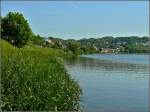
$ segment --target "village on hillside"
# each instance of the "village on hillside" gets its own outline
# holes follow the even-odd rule
[[[85,50],[90,51],[90,50],[97,53],[113,53],[117,54],[115,53],[125,52],[125,50],[129,47],[133,48],[134,49],[133,50],[137,47],[142,49],[143,48],[148,48],[150,42],[148,38],[149,37],[146,37],[134,39],[134,41],[132,41],[132,38],[134,38],[134,37],[130,37],[130,41],[126,40],[122,40],[124,39],[122,36],[123,39],[119,41],[114,41],[118,39],[117,38],[112,41],[108,36],[107,41],[105,36],[105,38],[94,39],[96,40],[94,42],[89,39],[75,40],[71,39],[65,40],[57,38],[49,37],[51,38],[48,38],[44,39],[45,43],[47,46],[56,48],[65,49],[63,50],[67,49],[68,45],[67,47],[68,42],[70,42],[78,44],[78,48],[79,46],[81,50]],[[102,39],[101,40],[101,41],[98,40]],[[127,53],[129,52],[127,51],[126,51]],[[134,48],[132,47],[136,47]]]

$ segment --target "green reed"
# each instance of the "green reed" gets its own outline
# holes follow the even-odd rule
[[[47,48],[40,48],[29,46],[27,46],[23,48],[16,48],[12,46],[4,40],[0,40],[1,52],[1,106],[2,110],[21,111],[72,111],[79,110],[80,108],[79,102],[80,100],[81,90],[77,82],[73,79],[70,76],[65,69],[63,63],[59,61],[57,57],[62,57],[68,54],[60,50],[51,49]]]

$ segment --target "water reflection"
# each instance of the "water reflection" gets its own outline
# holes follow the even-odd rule
[[[143,73],[147,75],[148,75],[148,67],[150,67],[146,64],[139,64],[129,63],[117,62],[113,61],[99,60],[89,58],[81,57],[82,58],[70,59],[69,61],[65,61],[67,62],[65,63],[71,67],[72,66],[78,66],[83,69],[99,70],[104,71],[109,71],[114,72],[112,71],[119,72],[124,72],[128,71],[141,74],[142,76],[143,74]],[[131,73],[130,75],[132,75]]]
[[[148,65],[146,64],[140,64],[126,63],[111,61],[93,59],[89,58],[82,57],[77,59],[73,59],[65,61],[67,71],[72,75],[73,79],[74,78],[78,81],[83,91],[82,101],[81,103],[84,107],[84,111],[87,112],[118,112],[147,112],[148,108]]]

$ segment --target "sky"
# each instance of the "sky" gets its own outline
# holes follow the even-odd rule
[[[113,37],[122,36],[148,36],[149,34],[149,5],[148,1],[19,1],[2,1],[1,4],[1,15],[5,17],[7,13],[11,11],[19,12],[23,14],[26,19],[27,19],[29,24],[32,29],[33,33],[38,34],[44,37],[49,37],[49,36],[66,39],[72,38],[76,39],[87,38],[100,38],[106,36],[115,36]]]

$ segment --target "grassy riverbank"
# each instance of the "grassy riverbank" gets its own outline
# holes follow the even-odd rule
[[[62,62],[59,58],[55,58],[58,57],[64,57],[68,54],[60,50],[45,48],[37,48],[36,46],[28,45],[23,48],[18,48],[14,47],[5,41],[4,40],[0,40],[1,54],[1,87],[2,85],[1,94],[1,106],[2,110],[25,111],[57,111],[55,110],[68,111],[79,110],[79,103],[81,91],[79,86],[77,82],[73,80],[70,76],[66,71]]]

